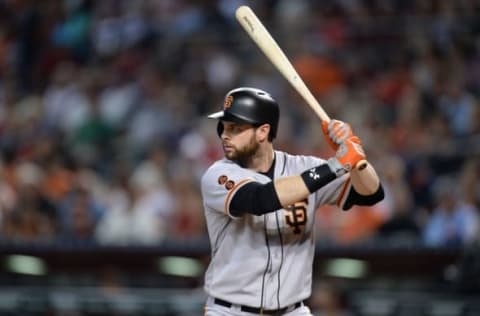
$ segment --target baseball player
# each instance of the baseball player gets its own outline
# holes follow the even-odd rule
[[[213,163],[202,177],[201,187],[207,225],[211,246],[211,261],[205,275],[205,290],[208,296],[205,306],[205,316],[230,315],[312,315],[304,301],[311,295],[313,257],[315,248],[314,219],[316,209],[323,204],[335,204],[345,211],[353,205],[372,205],[384,198],[383,189],[372,166],[368,164],[369,172],[358,171],[355,167],[365,156],[359,138],[353,134],[349,124],[336,120],[322,124],[322,130],[328,142],[336,152],[335,156],[326,160],[311,156],[294,155],[273,149],[272,142],[276,136],[279,118],[279,105],[267,92],[253,88],[241,87],[227,93],[222,110],[207,116],[218,120],[217,131],[222,143],[225,158]],[[363,183],[374,183],[373,189],[367,187]]]

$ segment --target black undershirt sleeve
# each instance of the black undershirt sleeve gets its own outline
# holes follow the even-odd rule
[[[229,210],[231,215],[236,216],[240,216],[245,213],[250,213],[256,215],[260,215],[275,211],[282,208],[272,180],[269,183],[263,184],[256,182],[250,182],[239,188],[231,200]]]
[[[362,195],[355,191],[354,187],[352,186],[342,210],[346,210],[350,209],[353,205],[367,206],[371,206],[384,199],[384,191],[382,186],[380,183],[379,187],[376,192],[371,195],[366,196]]]

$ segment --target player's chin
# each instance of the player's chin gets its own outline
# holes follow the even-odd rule
[[[237,155],[236,156],[236,151],[232,148],[224,148],[224,154],[227,159],[231,160],[235,160],[235,159]]]

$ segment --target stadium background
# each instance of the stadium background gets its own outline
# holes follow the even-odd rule
[[[225,91],[243,84],[268,90],[279,101],[282,111],[277,148],[325,157],[332,154],[324,143],[317,118],[241,30],[234,19],[233,10],[240,4],[250,4],[269,28],[330,116],[350,122],[364,142],[370,161],[375,165],[387,191],[385,200],[374,207],[341,212],[327,208],[318,209],[314,291],[310,304],[316,315],[431,316],[480,315],[479,209],[480,205],[480,2],[473,0],[328,0],[316,1],[162,0],[1,0],[0,11],[0,315],[201,315],[203,302],[202,279],[209,254],[198,183],[203,170],[221,155],[214,123],[205,119],[205,114],[218,109]]]

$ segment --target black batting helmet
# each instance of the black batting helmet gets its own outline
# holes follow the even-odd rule
[[[255,125],[259,125],[267,123],[271,126],[269,137],[271,142],[276,136],[279,118],[279,107],[276,101],[266,92],[260,89],[245,87],[241,87],[232,90],[227,93],[224,100],[223,110],[217,112],[209,115],[208,118],[218,119],[221,121],[226,121],[238,123],[249,123]],[[217,126],[218,135],[221,136],[223,129],[223,125],[220,121]]]

